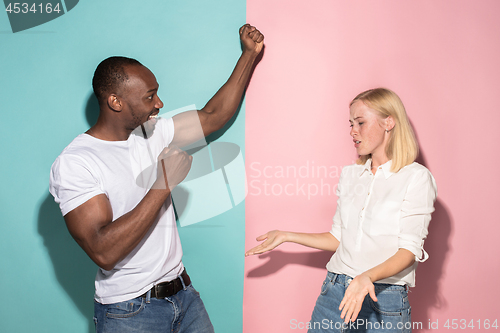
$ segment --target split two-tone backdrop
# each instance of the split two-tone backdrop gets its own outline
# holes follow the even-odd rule
[[[244,250],[256,245],[255,237],[271,229],[317,232],[329,230],[336,206],[335,187],[342,168],[357,158],[349,136],[348,103],[358,92],[381,85],[397,92],[403,100],[421,146],[420,160],[434,174],[440,191],[425,247],[431,257],[417,270],[417,285],[410,294],[415,331],[437,332],[452,330],[497,330],[500,318],[494,302],[500,294],[496,279],[500,272],[497,211],[499,203],[500,173],[496,171],[500,139],[498,103],[500,68],[500,3],[494,0],[468,1],[327,0],[309,1],[266,0],[184,1],[83,0],[60,2],[62,11],[54,19],[42,18],[38,25],[14,19],[7,11],[0,13],[0,110],[1,114],[0,289],[4,298],[0,306],[1,332],[93,332],[93,280],[97,268],[71,238],[58,209],[48,191],[48,175],[53,160],[75,136],[87,130],[96,120],[97,106],[91,91],[91,77],[99,61],[113,54],[137,58],[157,75],[165,112],[194,104],[201,108],[228,77],[241,51],[237,28],[249,21],[266,35],[266,48],[249,86],[244,103],[231,125],[210,139],[214,142],[228,142],[240,147],[246,164],[247,199],[217,216],[179,228],[187,268],[206,305],[217,333],[305,332],[331,254],[288,244],[266,255],[244,258]],[[24,1],[40,10],[47,1]],[[16,8],[23,12],[23,1]]]

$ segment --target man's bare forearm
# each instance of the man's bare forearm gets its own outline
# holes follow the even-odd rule
[[[240,57],[229,79],[208,102],[205,107],[198,112],[205,136],[210,134],[222,128],[226,122],[230,120],[234,115],[242,99],[246,87],[250,78],[258,53],[251,51],[244,51]]]
[[[129,212],[112,222],[112,217],[107,219],[107,223],[99,223],[100,219],[94,220],[96,232],[89,237],[91,244],[90,249],[93,253],[92,259],[101,267],[108,270],[114,267],[117,263],[128,255],[140,242],[154,225],[161,208],[169,197],[173,188],[185,178],[190,169],[192,161],[192,157],[185,152],[175,147],[167,147],[162,150],[158,157],[158,161],[157,179],[152,187],[141,201]],[[100,212],[110,212],[111,208],[106,197],[107,207],[100,207]]]
[[[170,195],[170,190],[163,190],[151,189],[147,194],[135,208],[114,221],[107,224],[102,227],[97,231],[94,245],[96,258],[102,268],[108,270],[112,269],[116,264],[127,256],[141,241],[153,225],[156,220],[160,210]]]
[[[97,195],[64,216],[69,232],[94,262],[100,267],[106,270],[111,270],[117,263],[128,255],[140,242],[154,223],[162,206],[171,194],[169,189],[151,189],[135,208],[113,221],[113,212],[109,201],[105,194]]]

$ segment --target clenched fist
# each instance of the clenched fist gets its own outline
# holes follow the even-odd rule
[[[174,146],[164,148],[158,157],[157,172],[157,179],[152,188],[155,189],[168,189],[171,191],[181,182],[185,179],[191,167],[192,161],[192,157],[184,151]]]
[[[244,47],[244,51],[253,51],[257,53],[260,53],[263,47],[264,35],[257,29],[249,24],[245,24],[239,29],[240,39]]]

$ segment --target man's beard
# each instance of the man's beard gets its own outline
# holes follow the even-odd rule
[[[135,129],[133,130],[132,134],[134,134],[143,137],[146,139],[151,137],[155,129],[157,118],[150,118],[150,116],[154,113],[160,112],[159,111],[159,109],[155,108],[149,113],[148,118],[145,122],[141,123],[139,122],[143,121],[138,119],[134,113],[132,114],[135,121],[136,120],[137,120]],[[137,125],[137,123],[140,123],[140,125]]]

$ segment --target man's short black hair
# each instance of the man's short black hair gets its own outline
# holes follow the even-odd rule
[[[125,70],[125,66],[130,65],[142,65],[140,62],[134,59],[120,56],[113,56],[102,61],[97,67],[94,73],[92,84],[95,95],[100,104],[108,96],[106,95],[116,90],[129,78]]]

